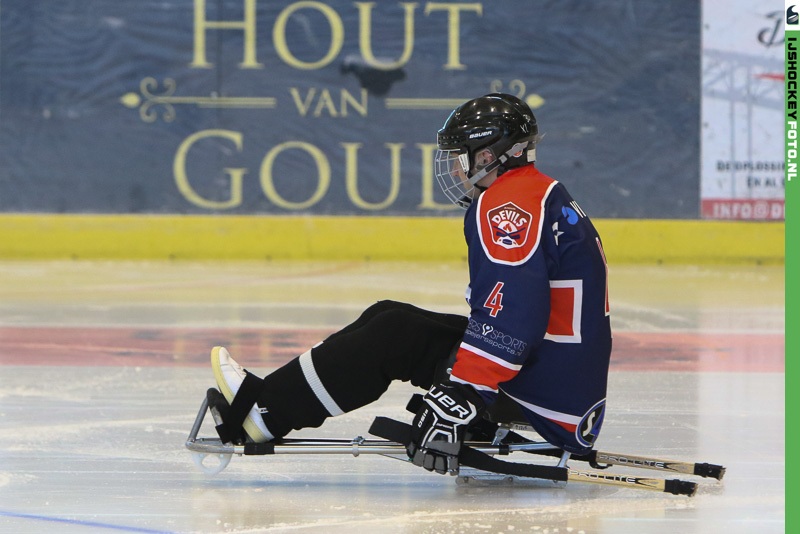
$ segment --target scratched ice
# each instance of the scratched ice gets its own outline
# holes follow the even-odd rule
[[[304,456],[234,457],[225,471],[209,478],[197,470],[183,445],[205,390],[214,383],[207,361],[210,346],[223,343],[250,369],[262,373],[286,361],[378,299],[393,298],[444,311],[463,312],[464,265],[351,263],[7,262],[0,269],[0,532],[19,533],[62,532],[347,532],[424,533],[443,532],[676,533],[783,533],[784,483],[783,267],[613,267],[610,274],[615,353],[608,400],[609,411],[598,447],[609,451],[723,464],[729,469],[723,482],[701,479],[696,498],[580,483],[456,484],[454,478],[431,474],[400,461],[378,456]],[[399,383],[379,402],[299,435],[346,438],[364,435],[375,415],[408,418],[403,408],[412,388]]]

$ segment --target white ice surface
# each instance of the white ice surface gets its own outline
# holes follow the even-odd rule
[[[213,478],[200,474],[183,446],[206,389],[214,384],[210,367],[0,365],[0,533],[150,532],[499,533],[579,534],[776,533],[784,532],[784,374],[751,372],[611,372],[607,419],[597,448],[610,451],[723,464],[729,469],[723,483],[702,479],[695,498],[588,484],[456,484],[454,478],[428,473],[404,462],[377,456],[302,456],[234,457],[227,469]],[[227,294],[218,284],[203,291],[191,281],[244,284],[273,276],[277,267],[188,266],[179,277],[174,266],[100,264],[79,269],[80,263],[0,265],[1,274],[33,279],[30,288],[19,282],[0,308],[2,325],[69,324],[136,324],[157,318],[162,325],[208,324],[233,326],[263,322],[273,313],[264,301],[270,287]],[[620,287],[621,329],[678,328],[683,323],[712,330],[747,324],[746,296],[731,290],[732,301],[720,303],[716,296],[726,293],[724,285],[707,298],[649,299],[626,287]],[[399,271],[373,267],[344,269],[344,279],[316,271],[287,275],[309,296],[326,286],[333,294],[361,278],[370,286],[350,302],[338,300],[336,314],[323,311],[334,304],[329,295],[314,302],[303,296],[301,305],[318,310],[319,324],[342,324],[356,313],[362,302],[387,289],[394,299],[404,294],[391,284]],[[408,418],[403,408],[411,389],[399,383],[377,403],[298,436],[350,438],[365,434],[375,415]],[[441,299],[437,291],[451,290],[448,273],[433,272],[426,277],[424,266],[411,274],[432,292],[407,294],[409,301]],[[782,300],[765,311],[771,322],[756,318],[750,323],[755,331],[781,330]],[[702,287],[706,271],[667,271],[664,278],[691,279]],[[716,273],[734,287],[764,272]],[[714,323],[691,321],[687,317],[715,317]],[[86,276],[83,287],[65,285]],[[209,421],[200,434],[214,435]],[[457,299],[442,304],[456,311]]]

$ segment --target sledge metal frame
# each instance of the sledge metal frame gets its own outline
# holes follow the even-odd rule
[[[532,440],[521,442],[504,443],[504,439],[514,430],[533,431],[531,427],[516,423],[499,423],[493,441],[467,441],[465,445],[491,456],[523,452],[560,458],[555,466],[568,469],[567,481],[609,485],[666,492],[678,495],[694,496],[698,488],[698,483],[675,479],[645,478],[627,474],[615,474],[595,471],[577,470],[568,466],[569,459],[588,462],[593,468],[604,470],[612,465],[711,478],[721,481],[726,469],[721,465],[685,462],[631,455],[597,451],[585,456],[575,456],[546,442]],[[365,454],[375,454],[410,462],[403,444],[383,439],[366,439],[361,436],[350,439],[320,439],[284,438],[278,441],[258,444],[249,439],[244,444],[224,443],[218,438],[198,437],[207,412],[211,414],[216,426],[222,423],[219,413],[209,405],[208,399],[204,398],[185,444],[198,468],[207,475],[216,475],[227,467],[233,455],[258,456],[280,454],[349,454],[355,457]],[[461,466],[456,474],[458,483],[466,483],[472,481],[516,481],[522,478],[517,476]],[[203,462],[210,457],[217,457],[217,465],[209,466]],[[553,484],[564,484],[553,479]]]

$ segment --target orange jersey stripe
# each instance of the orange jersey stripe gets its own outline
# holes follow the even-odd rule
[[[462,347],[460,347],[457,354],[456,362],[453,367],[451,372],[452,376],[460,380],[473,384],[485,386],[496,391],[499,383],[505,382],[517,375],[518,370],[510,369],[481,356],[473,353]]]

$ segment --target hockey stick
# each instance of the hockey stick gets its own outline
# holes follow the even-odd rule
[[[611,465],[632,467],[707,477],[722,480],[726,471],[725,467],[716,464],[686,462],[633,455],[600,451],[593,451],[586,456],[574,455],[570,458],[580,461],[586,461],[596,468],[604,469]]]
[[[584,482],[658,491],[681,495],[694,496],[698,487],[697,483],[673,479],[669,480],[639,477],[628,475],[579,471],[564,467],[543,466],[503,461],[492,456],[507,454],[516,450],[525,450],[525,443],[517,443],[494,445],[485,444],[480,447],[473,446],[469,443],[465,443],[459,455],[459,462],[463,465],[492,473],[508,474],[514,476],[528,477],[562,481]],[[370,433],[401,444],[409,439],[411,426],[406,423],[383,417],[376,417],[370,429]],[[539,451],[547,450],[539,447]],[[549,450],[554,450],[550,445]]]
[[[618,466],[637,468],[698,476],[720,480],[724,477],[726,470],[724,466],[706,463],[687,462],[635,455],[594,450],[585,455],[571,455],[570,460],[586,462],[596,469],[605,469],[613,465]],[[561,456],[562,451],[558,449],[541,449],[530,451],[531,453],[556,457]],[[529,439],[509,431],[508,436],[512,438],[513,442],[525,442]]]
[[[631,467],[674,473],[693,475],[721,480],[724,476],[726,469],[720,465],[705,463],[686,462],[634,455],[593,450],[585,455],[571,455],[570,459],[589,463],[594,469],[606,469],[611,465]],[[510,438],[512,442],[519,443],[531,441],[513,430],[535,432],[531,425],[523,422],[516,423],[500,421],[490,418],[492,423],[505,430],[503,436]],[[422,403],[422,395],[414,394],[409,401],[406,410],[416,414]],[[554,447],[550,449],[544,448],[529,452],[537,454],[557,457],[562,455],[563,451]],[[507,406],[500,409],[501,415],[511,416],[513,421],[514,414],[502,413],[503,409],[508,410]],[[503,397],[498,400],[503,402]]]
[[[574,482],[585,482],[650,490],[669,493],[677,495],[695,496],[698,486],[695,482],[685,481],[675,479],[663,479],[638,477],[626,475],[599,473],[591,471],[581,471],[569,469],[568,480]]]

